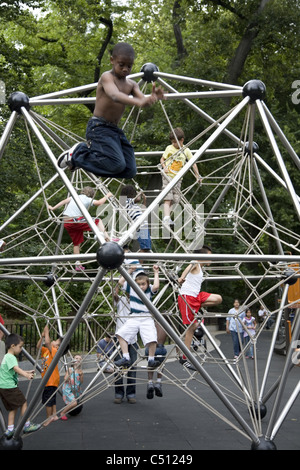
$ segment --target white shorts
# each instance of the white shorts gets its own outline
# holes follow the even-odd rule
[[[153,342],[157,342],[157,332],[153,318],[148,314],[144,313],[136,314],[136,313],[128,316],[128,318],[124,324],[117,332],[116,330],[116,335],[121,337],[129,344],[133,343],[137,334],[139,332],[144,345]]]

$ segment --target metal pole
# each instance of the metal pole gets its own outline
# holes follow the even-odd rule
[[[88,306],[91,301],[93,296],[97,290],[100,283],[103,277],[106,272],[106,270],[102,268],[99,271],[97,275],[85,297],[76,315],[64,337],[59,348],[46,372],[33,396],[28,406],[26,411],[17,426],[14,435],[16,439],[21,433],[25,423],[28,419],[37,402],[44,387],[48,381],[50,377],[58,363],[70,341],[73,334],[81,320],[82,317],[85,313]]]
[[[243,392],[248,398],[249,399],[251,398],[248,391],[244,386],[241,381],[240,379],[230,364],[228,360],[221,350],[218,346],[215,340],[208,330],[205,326],[205,324],[201,324],[201,328],[202,328],[204,333],[212,344],[215,349],[219,355],[224,361],[224,363],[229,370],[232,375]]]
[[[228,84],[200,79],[192,78],[185,76],[176,75],[168,73],[161,72],[156,70],[153,74],[158,77],[162,77],[166,78],[173,79],[183,82],[197,84],[216,88],[232,90],[242,90],[242,87],[240,86]]]
[[[257,108],[260,114],[262,121],[271,144],[281,172],[285,181],[287,188],[288,193],[289,193],[297,213],[300,220],[300,207],[299,200],[297,194],[296,194],[285,165],[273,134],[269,123],[263,107],[260,101],[257,99]]]
[[[271,125],[280,139],[283,144],[292,158],[299,170],[300,168],[300,160],[294,149],[293,149],[291,145],[282,131],[272,115],[267,107],[265,103],[263,103],[263,107],[265,111]]]
[[[87,91],[93,90],[97,88],[98,82],[93,83],[85,85],[59,91],[33,97],[32,99],[37,100],[47,99],[54,98],[71,94],[76,93],[81,93]],[[138,73],[129,75],[128,78],[134,79],[144,75],[143,71]]]
[[[185,262],[189,260],[199,260],[215,262],[217,261],[226,262],[237,262],[258,263],[269,262],[273,264],[278,263],[286,263],[286,265],[282,265],[278,267],[282,270],[292,263],[300,262],[300,255],[262,255],[258,254],[254,255],[250,254],[207,254],[173,253],[135,253],[125,253],[125,259],[134,259],[138,258],[142,260],[154,260],[177,261]],[[69,254],[53,256],[24,257],[20,258],[0,258],[0,265],[16,265],[39,264],[44,264],[56,262],[71,262],[77,259],[83,261],[95,260],[97,254],[93,253],[86,253],[78,255]]]
[[[91,229],[95,235],[99,243],[101,244],[105,243],[105,240],[91,216],[88,211],[82,203],[78,196],[78,195],[70,181],[65,174],[63,170],[58,167],[56,158],[49,147],[27,110],[22,106],[21,110],[24,116],[27,120],[47,154],[56,170],[64,183],[70,194],[73,198],[76,204],[85,218]]]
[[[295,320],[296,324],[295,323],[291,344],[287,352],[286,359],[284,369],[281,378],[277,392],[270,419],[268,427],[266,434],[266,439],[270,439],[271,434],[272,435],[275,424],[275,420],[278,412],[280,403],[282,398],[288,375],[290,370],[290,366],[292,361],[293,347],[291,347],[294,342],[298,340],[299,336],[300,326],[300,313]],[[287,411],[284,412],[287,413]]]
[[[11,134],[12,131],[15,123],[18,117],[18,115],[16,111],[13,111],[7,123],[3,133],[0,140],[0,158],[2,157],[7,143]]]
[[[224,98],[231,97],[242,96],[242,90],[238,90],[232,91],[228,90],[225,90],[221,91],[217,91],[195,92],[186,92],[169,93],[165,95],[166,100],[179,99],[194,98],[192,99],[199,98]]]
[[[254,156],[271,176],[281,185],[285,188],[287,187],[283,179],[266,163],[264,159],[260,157],[257,153],[254,153]],[[188,99],[182,100],[193,110],[207,121],[211,123],[216,123],[216,120],[211,117]],[[227,129],[224,129],[224,134],[239,145],[243,145],[244,143],[240,138],[236,136],[231,132]],[[167,83],[163,80],[159,78],[158,80],[160,84],[164,86],[168,91],[176,92],[177,90],[172,87]],[[300,200],[300,196],[298,199]]]
[[[288,284],[286,284],[283,291],[280,307],[280,309],[278,312],[275,325],[273,332],[272,339],[267,359],[266,366],[262,382],[261,389],[259,397],[259,401],[261,402],[265,387],[270,368],[270,366],[274,350],[276,340],[279,329],[283,311],[287,296],[289,287]]]
[[[142,301],[153,315],[156,320],[163,328],[166,332],[174,341],[188,359],[205,380],[242,427],[254,443],[259,443],[259,439],[253,431],[240,415],[235,408],[217,385],[201,365],[182,341],[173,329],[150,300],[146,297],[144,293],[134,281],[124,268],[120,267],[119,271],[128,283],[135,291]]]
[[[257,165],[256,160],[253,159],[252,161],[255,174],[257,179],[264,203],[266,210],[271,222],[272,229],[277,245],[278,250],[281,255],[284,255],[284,251],[281,244],[279,235],[276,226],[271,209],[269,203],[265,190]]]
[[[288,401],[286,405],[282,411],[278,419],[273,428],[270,440],[274,440],[274,439],[286,416],[292,407],[294,403],[300,392],[300,381],[299,381],[296,387],[290,396]]]
[[[0,228],[0,232],[7,226],[21,213],[38,197],[42,194],[44,190],[54,182],[59,175],[57,174],[56,174],[45,184],[30,198],[8,219],[2,224]]]
[[[120,246],[124,245],[130,236],[135,233],[135,232],[142,223],[149,215],[156,206],[163,200],[166,195],[189,170],[197,161],[200,157],[206,150],[223,131],[226,127],[240,112],[249,101],[250,97],[245,97],[232,111],[230,114],[220,125],[200,148],[195,154],[184,166],[178,173],[160,193],[157,197],[148,207],[138,219],[135,223],[132,224],[127,233],[123,235],[119,241]]]

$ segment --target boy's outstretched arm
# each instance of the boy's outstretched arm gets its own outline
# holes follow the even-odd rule
[[[154,276],[154,280],[152,288],[153,293],[154,292],[158,291],[160,285],[159,278],[159,267],[156,265],[153,266]]]

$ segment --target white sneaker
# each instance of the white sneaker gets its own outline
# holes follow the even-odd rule
[[[62,168],[68,168],[72,170],[76,169],[75,168],[73,165],[72,160],[72,156],[75,149],[79,144],[80,143],[76,143],[69,149],[63,152],[58,158],[57,162],[59,167]]]
[[[4,248],[6,244],[4,241],[5,240],[0,239],[0,252],[4,251]]]

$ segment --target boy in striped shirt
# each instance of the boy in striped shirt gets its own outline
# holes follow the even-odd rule
[[[126,290],[129,295],[130,303],[130,315],[125,323],[116,333],[123,355],[121,359],[115,362],[115,365],[119,367],[125,367],[130,366],[130,357],[128,351],[128,343],[132,342],[134,337],[139,333],[143,342],[143,344],[149,348],[148,365],[148,369],[153,369],[159,366],[160,362],[155,360],[155,354],[157,343],[157,332],[154,321],[149,310],[132,287],[128,284],[126,284]],[[157,265],[153,265],[154,279],[153,285],[150,284],[149,277],[142,271],[137,274],[135,278],[135,281],[150,301],[159,289],[159,269]],[[121,278],[119,281],[120,286],[125,285],[125,279]]]

